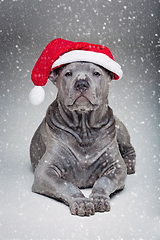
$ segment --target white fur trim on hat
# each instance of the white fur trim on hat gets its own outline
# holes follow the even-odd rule
[[[53,63],[52,68],[53,69],[62,65],[67,64],[73,62],[83,61],[90,62],[94,63],[103,67],[114,73],[119,76],[119,80],[122,77],[123,73],[123,72],[120,65],[105,54],[91,51],[79,50],[73,50],[62,55]]]

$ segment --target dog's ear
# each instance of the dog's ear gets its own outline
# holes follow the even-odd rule
[[[109,76],[112,81],[114,77],[114,74],[110,71],[106,69],[107,73]]]
[[[58,71],[54,70],[53,69],[50,73],[48,78],[53,82],[53,84],[57,85],[56,84],[56,81],[59,75]]]

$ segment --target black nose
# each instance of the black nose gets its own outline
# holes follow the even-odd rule
[[[74,88],[78,91],[82,92],[87,90],[89,87],[89,83],[85,80],[79,80],[75,82]]]

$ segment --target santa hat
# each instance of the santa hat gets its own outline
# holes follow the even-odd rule
[[[44,86],[47,82],[51,70],[55,69],[63,65],[73,62],[83,61],[87,62],[91,62],[103,67],[110,71],[114,74],[114,80],[117,80],[121,78],[123,74],[121,67],[114,59],[110,50],[106,47],[102,45],[86,43],[87,42],[74,42],[58,38],[51,41],[45,48],[36,63],[32,71],[31,78],[35,86],[31,91],[29,97],[32,104],[37,105],[44,101],[45,94],[43,88],[40,86]]]

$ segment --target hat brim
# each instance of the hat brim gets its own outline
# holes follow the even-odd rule
[[[123,72],[120,65],[116,62],[106,55],[102,53],[90,51],[82,50],[74,50],[66,53],[65,53],[58,58],[53,64],[51,69],[53,70],[54,69],[66,64],[74,62],[82,61],[86,62],[90,62],[98,65],[101,66],[110,71],[114,74],[114,80],[117,80],[123,77]]]

